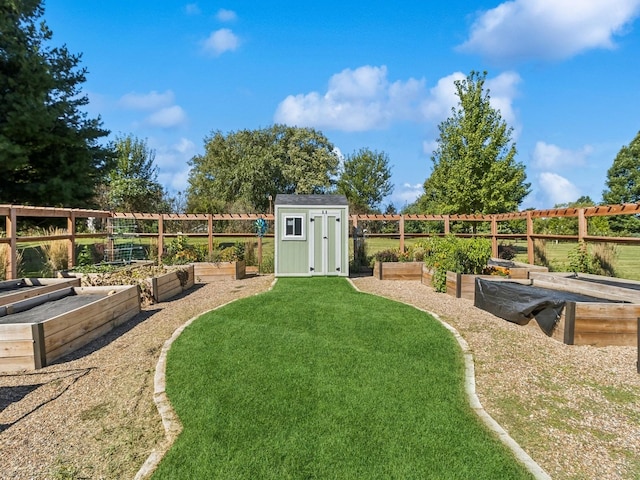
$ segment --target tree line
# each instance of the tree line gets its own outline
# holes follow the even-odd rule
[[[71,54],[65,46],[53,46],[53,34],[42,19],[44,11],[41,0],[0,0],[0,189],[0,203],[44,205],[129,211],[214,213],[266,212],[277,193],[337,193],[346,195],[353,213],[396,213],[394,205],[381,205],[392,192],[390,157],[385,153],[365,147],[343,156],[321,131],[278,124],[259,129],[230,132],[213,131],[204,141],[204,153],[189,160],[190,169],[187,190],[173,197],[159,182],[154,150],[144,140],[127,133],[107,142],[109,134],[100,117],[90,118],[83,108],[90,102],[81,89],[88,71],[80,65],[81,55]],[[524,164],[516,160],[517,151],[511,129],[490,102],[490,91],[485,88],[486,72],[471,72],[465,79],[454,82],[458,101],[448,118],[440,123],[436,148],[431,156],[432,172],[425,181],[422,196],[404,208],[403,213],[460,214],[486,214],[516,211],[530,191]],[[630,144],[621,149],[608,172],[603,200],[607,204],[640,202],[640,131]],[[640,233],[640,218],[622,215],[597,228],[617,232]],[[589,197],[576,200],[575,206],[595,204]],[[565,225],[546,225],[550,229],[569,228]]]

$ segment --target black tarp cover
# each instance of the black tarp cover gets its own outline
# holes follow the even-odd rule
[[[588,302],[607,303],[611,300],[602,299],[570,292],[532,286],[514,282],[485,280],[481,278],[476,278],[474,305],[499,317],[519,325],[527,325],[530,320],[535,318],[540,327],[547,335],[551,335],[555,326],[559,320],[566,302]]]

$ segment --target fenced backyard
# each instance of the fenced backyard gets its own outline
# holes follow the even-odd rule
[[[219,245],[227,246],[242,241],[248,241],[255,246],[256,264],[273,255],[273,215],[268,213],[240,214],[168,214],[124,213],[90,210],[0,205],[0,217],[5,217],[5,229],[0,231],[0,269],[4,270],[6,279],[19,278],[21,265],[23,274],[34,274],[43,262],[41,246],[56,239],[67,243],[67,268],[72,268],[77,264],[81,246],[94,245],[100,260],[114,260],[117,249],[131,257],[135,251],[143,251],[145,256],[160,263],[169,243],[176,238],[188,238],[189,243],[199,246],[209,257]],[[495,215],[351,215],[351,235],[364,236],[369,256],[387,248],[397,248],[402,251],[418,239],[429,236],[441,236],[449,234],[462,237],[483,237],[491,240],[493,256],[498,258],[500,246],[509,245],[516,254],[515,260],[536,264],[536,245],[543,245],[547,263],[554,270],[565,270],[569,251],[579,243],[613,245],[617,256],[617,276],[640,280],[640,236],[620,237],[602,235],[591,224],[597,225],[598,218],[622,215],[640,215],[640,204],[618,205],[529,211]],[[576,223],[576,232],[571,234],[536,233],[533,222],[548,219],[570,219]],[[56,221],[61,227],[53,234],[32,229],[34,220]],[[266,220],[269,228],[263,238],[257,236],[252,223],[259,219]],[[428,226],[421,232],[413,232],[415,224]],[[377,225],[384,225],[390,233],[381,232]],[[127,225],[126,229],[117,225]]]

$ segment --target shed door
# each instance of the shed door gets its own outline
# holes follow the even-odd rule
[[[341,246],[341,212],[329,210],[311,210],[309,218],[309,257],[310,273],[313,275],[339,275],[341,272],[342,255]]]

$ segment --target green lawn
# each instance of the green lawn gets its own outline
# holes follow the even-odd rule
[[[280,279],[272,291],[227,305],[198,319],[182,333],[169,351],[167,371],[167,393],[185,428],[155,473],[153,479],[341,479],[408,478],[425,479],[510,479],[533,478],[493,434],[487,431],[470,408],[463,387],[464,366],[461,352],[453,336],[430,316],[411,307],[353,290],[344,278],[291,279]]]

